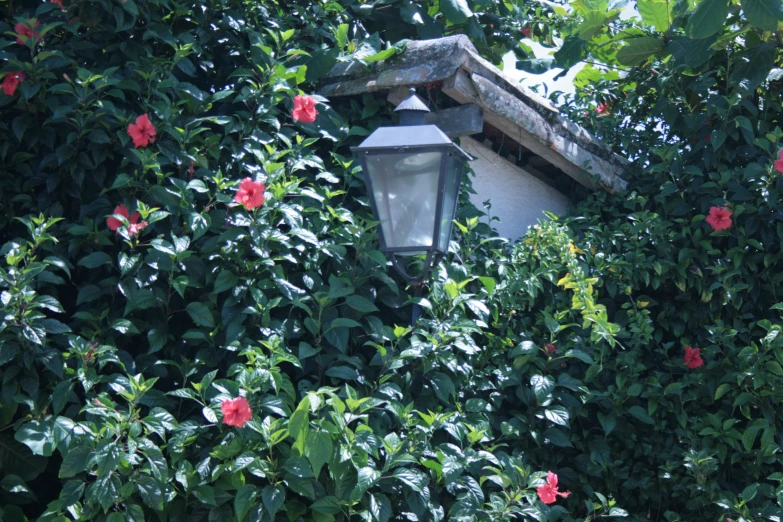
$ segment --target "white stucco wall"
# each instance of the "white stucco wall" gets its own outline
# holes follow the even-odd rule
[[[500,222],[494,221],[492,225],[502,237],[514,240],[522,236],[530,226],[537,224],[540,219],[546,219],[543,210],[560,215],[566,214],[569,202],[565,195],[497,154],[489,148],[468,137],[460,137],[460,146],[476,159],[469,163],[475,174],[473,178],[473,187],[477,194],[471,194],[471,201],[478,209],[483,209],[483,201],[491,200],[490,216],[500,218]]]

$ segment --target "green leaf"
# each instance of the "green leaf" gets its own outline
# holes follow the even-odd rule
[[[221,270],[216,280],[215,280],[213,292],[218,293],[234,288],[237,284],[239,280],[237,276],[228,270]]]
[[[734,58],[733,67],[729,78],[731,86],[737,88],[740,92],[748,94],[753,93],[760,83],[765,80],[770,71],[774,66],[775,62],[776,50],[775,46],[768,44],[761,44],[741,53],[736,54]]]
[[[165,345],[168,339],[166,332],[158,328],[153,328],[147,332],[147,335],[150,347],[148,351],[149,354],[155,353],[161,350]]]
[[[208,214],[202,214],[195,212],[190,212],[187,217],[187,222],[188,226],[193,233],[193,240],[200,239],[209,229],[211,220]]]
[[[395,55],[398,51],[397,47],[390,47],[386,49],[375,54],[363,57],[361,61],[370,62],[376,62],[385,60]]]
[[[577,35],[567,36],[562,46],[554,55],[555,65],[564,69],[568,69],[583,60],[586,56],[586,42]]]
[[[742,443],[745,450],[749,452],[752,448],[759,431],[764,427],[759,425],[751,426],[745,430],[742,436]]]
[[[349,328],[354,327],[361,327],[360,323],[354,320],[346,318],[338,318],[330,323],[330,328],[347,327]]]
[[[759,483],[755,483],[748,486],[741,492],[740,497],[746,503],[751,501],[756,495],[759,487]]]
[[[606,11],[588,11],[584,16],[582,23],[578,26],[579,38],[588,41],[602,29],[606,21]]]
[[[550,443],[558,447],[571,447],[572,445],[567,435],[557,428],[548,428],[543,434],[544,438]]]
[[[403,20],[407,23],[417,25],[422,25],[425,23],[419,6],[411,0],[403,0],[400,9],[400,14]]]
[[[63,459],[58,476],[61,478],[67,478],[75,476],[78,473],[85,471],[85,467],[89,456],[92,452],[90,448],[81,446],[69,449],[68,452]]]
[[[589,354],[582,350],[578,349],[570,349],[565,353],[564,357],[571,358],[571,357],[576,358],[587,364],[591,365],[595,363],[592,358]]]
[[[495,287],[497,283],[495,279],[491,277],[478,277],[479,280],[486,289],[488,294],[492,295]]]
[[[85,488],[85,483],[77,480],[72,480],[65,482],[60,492],[59,499],[64,506],[71,506],[80,500]]]
[[[136,486],[145,504],[154,509],[160,511],[163,507],[163,491],[160,483],[152,477],[148,475],[138,475],[136,478]],[[114,476],[112,473],[108,476]]]
[[[111,322],[111,328],[123,334],[137,334],[140,332],[136,327],[130,320],[126,319],[117,319]]]
[[[530,384],[536,397],[538,404],[541,404],[547,400],[555,387],[555,383],[554,379],[540,375],[533,375],[530,379]]]
[[[121,483],[119,477],[114,474],[108,474],[91,485],[92,493],[91,497],[96,499],[104,510],[108,510],[119,499],[121,491]]]
[[[86,285],[79,290],[76,304],[78,306],[85,303],[94,301],[102,296],[102,291],[99,286],[93,285]]]
[[[15,433],[15,439],[29,447],[32,451],[34,455],[38,455],[46,457],[51,456],[55,448],[55,442],[50,423],[46,421],[33,420],[22,425]]]
[[[468,4],[467,0],[441,0],[440,4],[440,8],[450,23],[455,24],[462,24],[470,17],[474,15]]]
[[[46,458],[33,455],[28,447],[16,441],[10,432],[0,432],[0,476],[11,474],[19,476],[26,482],[30,482],[43,472],[46,467],[48,461]]]
[[[336,30],[333,30],[337,44],[340,49],[345,48],[348,42],[348,33],[350,28],[349,24],[340,24]]]
[[[664,32],[669,29],[671,8],[675,3],[664,0],[637,0],[637,8],[644,22],[655,27],[658,32]]]
[[[176,65],[182,72],[189,76],[193,76],[197,73],[195,67],[189,59],[185,57],[178,61]]]
[[[185,307],[190,316],[197,325],[210,328],[214,328],[215,324],[212,313],[207,306],[199,302],[192,302]]]
[[[216,506],[217,504],[215,499],[214,488],[210,487],[211,486],[202,485],[193,490],[194,496],[201,502],[207,505]]]
[[[393,513],[389,499],[383,494],[378,493],[376,494],[370,495],[370,510],[374,519],[378,522],[387,522],[392,518]]]
[[[668,49],[674,59],[678,62],[693,68],[700,66],[708,60],[716,52],[710,47],[715,43],[716,37],[712,37],[703,39],[693,39],[686,37],[676,37],[671,40],[668,45]]]
[[[452,380],[449,376],[443,373],[436,373],[429,378],[433,389],[440,400],[446,403],[451,403],[451,396],[456,396],[456,390]]]
[[[89,269],[96,268],[107,264],[111,264],[111,259],[109,255],[104,252],[98,251],[90,254],[81,259],[78,263],[78,266],[83,266]]]
[[[410,487],[415,491],[421,493],[427,485],[429,481],[426,475],[420,471],[409,468],[398,468],[392,475]]]
[[[742,8],[749,22],[755,27],[763,31],[773,31],[777,29],[780,21],[783,21],[783,1],[779,0],[742,0]]]
[[[349,295],[345,300],[346,304],[355,310],[366,313],[370,313],[380,311],[372,302],[365,298],[357,295]]]
[[[358,471],[357,478],[357,483],[352,496],[358,494],[362,495],[378,481],[381,477],[381,472],[369,466],[365,466]]]
[[[38,326],[42,327],[47,334],[51,334],[53,335],[67,333],[71,332],[71,328],[61,322],[54,319],[47,318],[39,321]]]
[[[604,430],[605,436],[609,437],[607,436],[615,429],[616,425],[616,419],[614,415],[610,413],[606,415],[600,412],[597,414],[599,422]]]
[[[289,419],[288,428],[289,434],[292,438],[297,439],[301,436],[305,436],[309,428],[309,408],[307,404],[308,402],[306,398],[302,400],[299,406],[291,415]]]
[[[52,393],[52,407],[55,414],[59,414],[65,406],[73,389],[73,381],[69,380],[65,380],[58,383],[55,387]]]
[[[341,510],[341,505],[340,501],[337,497],[331,496],[327,496],[318,500],[309,507],[316,512],[331,515],[339,513]]]
[[[653,425],[655,424],[654,420],[650,417],[644,409],[639,406],[632,406],[628,411],[632,416],[641,421],[648,424]]]
[[[300,456],[292,455],[287,459],[285,464],[283,467],[286,471],[299,478],[314,478],[311,466],[305,458]]]
[[[634,67],[643,64],[651,55],[666,47],[665,43],[662,39],[650,37],[644,37],[631,40],[617,52],[617,58],[618,62],[624,65]]]
[[[715,402],[719,399],[733,388],[733,386],[729,384],[723,383],[725,384],[722,384],[717,388],[714,397]]]
[[[258,493],[256,486],[248,484],[241,487],[235,494],[234,507],[236,515],[236,520],[240,521],[244,520],[256,500]]]
[[[689,17],[685,32],[690,36],[697,39],[707,38],[722,29],[725,25],[729,10],[729,0],[701,0]]]
[[[274,520],[276,514],[283,505],[285,501],[285,489],[280,485],[272,486],[274,485],[268,485],[263,488],[261,496],[264,507],[267,511],[272,519]]]
[[[560,406],[554,406],[545,410],[545,417],[550,421],[554,423],[562,426],[569,427],[569,413],[564,407]]]
[[[319,476],[321,468],[331,460],[333,449],[333,443],[331,437],[328,432],[320,430],[311,432],[308,436],[305,451],[305,455],[311,464],[315,477]]]
[[[595,11],[606,12],[608,8],[609,4],[609,0],[583,0],[582,2],[586,8],[590,11]]]
[[[774,361],[768,361],[766,364],[766,370],[780,377],[783,377],[783,368],[778,362]]]
[[[602,439],[596,439],[589,442],[590,456],[592,461],[598,464],[605,469],[610,465],[610,448],[606,441]]]
[[[95,129],[89,133],[88,138],[91,142],[99,144],[106,144],[110,143],[110,139],[106,132],[100,129]]]
[[[539,348],[536,344],[529,340],[526,340],[521,342],[509,353],[509,357],[518,357],[524,355],[529,355],[538,352]]]

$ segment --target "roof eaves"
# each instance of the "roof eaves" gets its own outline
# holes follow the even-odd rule
[[[628,162],[605,147],[584,128],[564,118],[550,101],[532,92],[505,76],[501,71],[479,55],[469,39],[464,34],[437,39],[409,42],[402,54],[369,67],[358,62],[339,63],[325,78],[319,93],[328,97],[354,95],[443,81],[443,92],[462,104],[475,103],[484,109],[484,119],[509,137],[548,161],[582,184],[593,189],[597,188],[585,173],[599,174],[601,186],[610,191],[622,190],[626,185],[623,173]]]

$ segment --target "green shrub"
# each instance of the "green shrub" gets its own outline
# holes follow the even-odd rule
[[[211,2],[195,5],[170,1],[63,1],[61,6],[50,3],[7,6],[14,17],[1,20],[4,85],[0,131],[2,255],[0,349],[0,458],[3,521],[282,520],[509,520],[522,512],[539,518],[566,510],[537,502],[536,488],[544,486],[547,473],[514,448],[499,444],[489,425],[487,406],[460,391],[478,347],[472,336],[481,333],[466,307],[482,312],[485,295],[459,304],[433,298],[431,306],[444,308],[443,320],[431,320],[415,330],[405,327],[409,316],[407,291],[387,272],[387,261],[379,251],[359,172],[347,147],[390,115],[369,97],[361,111],[349,103],[336,112],[318,97],[316,122],[294,109],[296,98],[339,58],[377,60],[397,51],[382,49],[379,37],[347,40],[352,15],[338,4]]]
[[[671,520],[779,520],[783,514],[780,405],[783,386],[783,345],[778,337],[781,329],[782,164],[777,161],[782,145],[780,90],[781,54],[779,26],[783,18],[781,2],[685,2],[637,1],[641,19],[624,20],[608,2],[572,2],[572,12],[557,16],[549,28],[565,42],[550,64],[566,68],[583,59],[589,64],[575,75],[576,93],[562,107],[572,118],[585,121],[619,153],[633,160],[629,191],[616,197],[601,195],[581,205],[567,223],[578,249],[581,274],[593,279],[593,298],[617,327],[616,348],[586,343],[595,362],[582,378],[592,394],[578,410],[584,425],[571,437],[562,457],[576,464],[581,479],[604,491],[612,491],[633,517]],[[560,325],[573,324],[573,315],[564,315],[556,293],[541,300],[545,323],[539,334],[581,350],[586,342]],[[585,436],[597,432],[606,436],[605,443]],[[688,366],[694,348],[701,350]],[[581,306],[577,294],[572,305]]]
[[[563,108],[575,118],[584,118],[620,152],[636,160],[628,193],[594,195],[577,206],[569,219],[544,222],[508,249],[492,234],[463,196],[450,257],[435,270],[418,325],[408,328],[411,298],[379,250],[360,172],[348,148],[390,117],[384,101],[370,95],[337,102],[318,98],[316,122],[294,120],[294,96],[307,94],[337,60],[378,61],[400,50],[386,42],[465,31],[495,61],[508,49],[529,60],[529,49],[515,44],[524,33],[547,45],[566,37],[555,61],[562,67],[586,56],[609,63],[628,38],[659,38],[653,26],[616,20],[605,4],[576,2],[571,13],[522,2],[247,3],[236,1],[199,3],[63,0],[63,9],[53,3],[9,5],[0,45],[6,94],[0,94],[0,225],[2,232],[0,287],[0,506],[3,520],[146,520],[431,521],[578,520],[627,515],[632,520],[774,520],[781,515],[780,409],[783,356],[780,332],[781,178],[771,167],[781,134],[776,90],[750,64],[769,70],[779,61],[772,33],[745,26],[739,5],[730,6],[727,26],[703,63],[690,62],[702,40],[677,40],[688,30],[686,5],[677,8],[663,38],[695,48],[653,53],[623,81],[611,73],[582,72],[579,95]],[[704,221],[711,208],[730,205],[732,228],[717,233]],[[538,499],[549,470],[558,474],[561,496],[549,506]],[[265,184],[263,202],[253,193],[252,180]],[[610,107],[608,116],[591,111],[599,101]],[[752,23],[757,5],[743,1]],[[683,364],[687,352],[699,366]]]

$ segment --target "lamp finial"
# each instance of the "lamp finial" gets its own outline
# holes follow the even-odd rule
[[[402,102],[398,106],[394,111],[400,113],[400,126],[404,126],[425,125],[425,114],[430,112],[426,104],[421,98],[417,96],[415,87],[409,88],[409,96]]]

